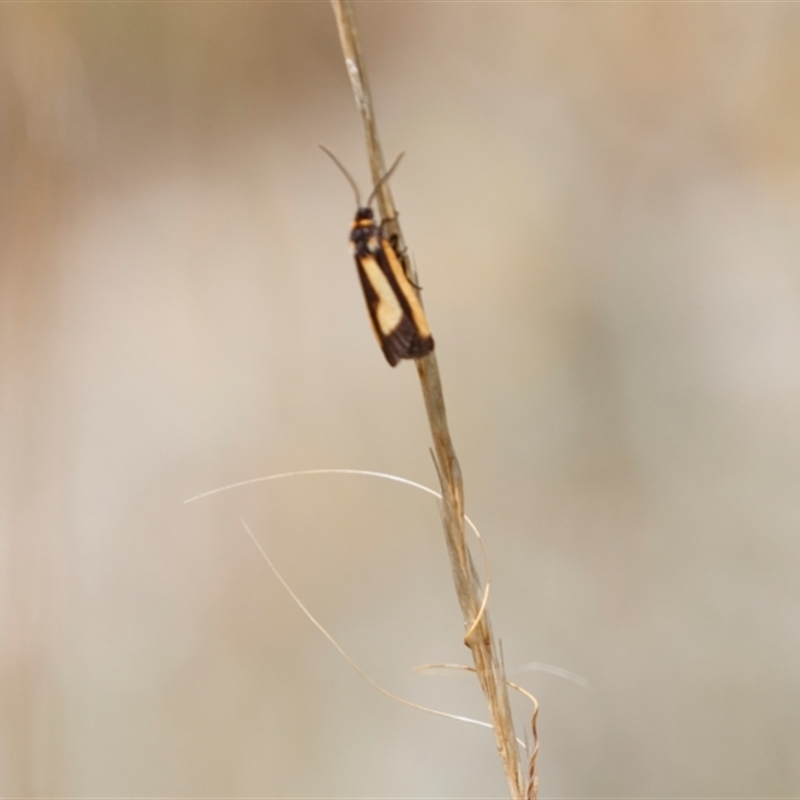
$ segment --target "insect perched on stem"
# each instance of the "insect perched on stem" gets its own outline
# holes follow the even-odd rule
[[[394,367],[400,360],[421,358],[433,350],[434,343],[426,317],[415,288],[407,276],[402,261],[395,248],[376,223],[371,205],[380,187],[390,176],[397,166],[403,154],[398,157],[390,168],[375,185],[365,205],[361,205],[360,194],[356,183],[339,161],[327,148],[321,146],[345,176],[355,193],[357,209],[351,228],[350,241],[374,333],[389,364]]]

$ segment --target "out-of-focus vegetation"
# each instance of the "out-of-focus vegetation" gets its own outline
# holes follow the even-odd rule
[[[7,796],[477,796],[505,792],[490,734],[395,707],[352,674],[274,582],[238,525],[243,514],[301,597],[367,672],[396,692],[461,714],[484,715],[479,692],[465,679],[410,676],[416,663],[465,660],[436,508],[426,496],[364,479],[310,478],[258,486],[185,507],[182,499],[217,485],[273,472],[325,466],[377,468],[435,484],[414,368],[388,369],[372,338],[346,240],[353,209],[350,189],[315,146],[325,143],[367,184],[362,142],[329,6],[324,3],[25,3],[0,6],[0,794]],[[468,511],[483,530],[492,559],[493,615],[511,676],[540,697],[542,796],[794,796],[800,786],[800,580],[800,7],[792,4],[552,4],[364,3],[357,7],[386,156],[408,152],[392,183],[435,333],[455,442],[464,468]],[[534,661],[583,675],[589,688],[525,668]]]

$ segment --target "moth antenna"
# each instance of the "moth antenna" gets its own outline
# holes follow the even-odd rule
[[[391,167],[388,169],[375,185],[367,201],[367,206],[371,206],[371,204],[381,186],[383,185],[392,174],[405,154],[404,152],[401,152],[395,160]]]
[[[319,145],[320,149],[328,155],[347,179],[353,189],[355,196],[357,207],[361,209],[360,193],[357,185],[349,173],[335,155],[323,145]]]

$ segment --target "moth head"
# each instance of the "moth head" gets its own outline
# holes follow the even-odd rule
[[[353,224],[353,228],[364,227],[372,227],[374,224],[374,213],[371,207],[367,206],[358,207]]]

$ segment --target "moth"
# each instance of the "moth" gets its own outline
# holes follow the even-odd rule
[[[361,205],[360,194],[356,183],[335,156],[327,148],[321,147],[343,173],[355,192],[357,210],[351,227],[350,242],[373,330],[384,355],[393,368],[402,359],[415,359],[423,357],[433,350],[434,343],[430,328],[415,287],[406,273],[402,260],[393,244],[376,222],[371,205],[380,187],[390,176],[397,166],[403,154],[398,157],[390,168],[375,185],[365,205]]]

